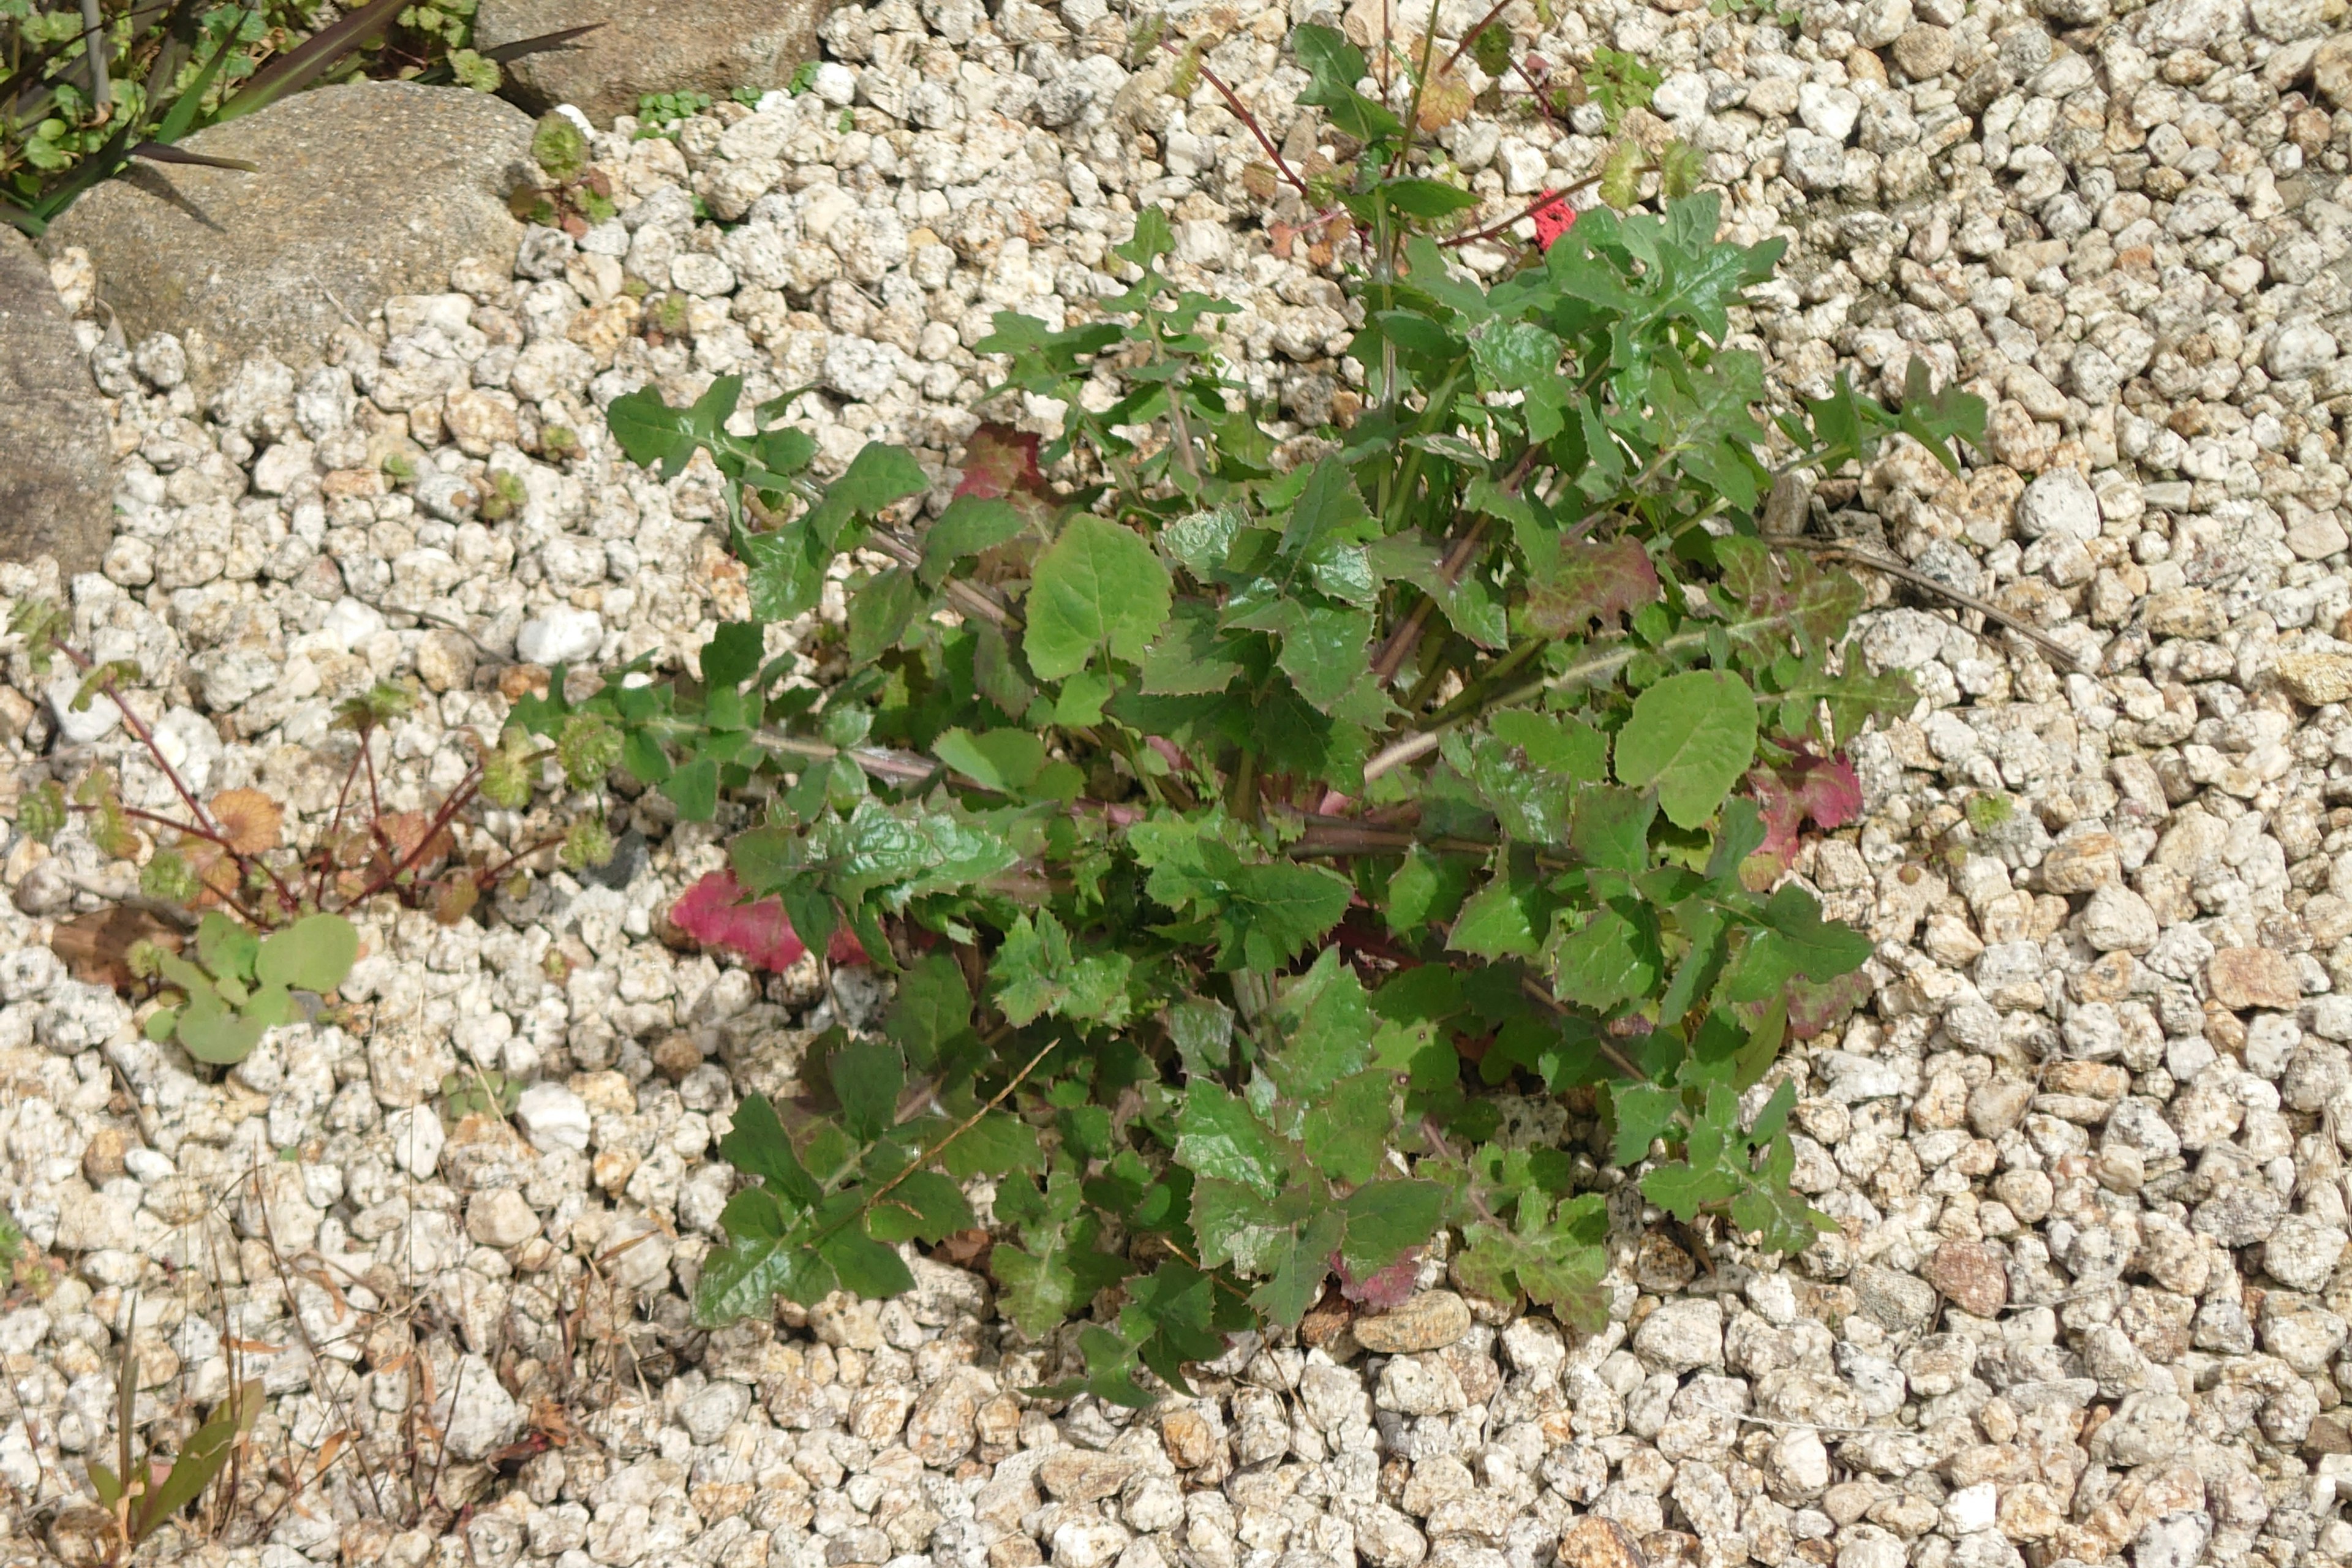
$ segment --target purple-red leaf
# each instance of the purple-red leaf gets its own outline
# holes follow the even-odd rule
[[[742,901],[742,891],[731,870],[719,870],[703,877],[679,899],[671,910],[671,920],[683,931],[707,945],[726,947],[740,952],[751,968],[781,972],[787,969],[808,952],[786,916],[780,899],[772,896],[748,903]]]
[[[1549,576],[1531,590],[1524,615],[1531,630],[1550,637],[1582,636],[1596,620],[1605,628],[1615,627],[1621,617],[1662,597],[1659,577],[1646,552],[1638,541],[1622,538],[1604,543],[1583,540],[1564,543]]]
[[[1792,978],[1787,989],[1787,1032],[1792,1039],[1810,1039],[1821,1036],[1847,1017],[1871,998],[1874,987],[1867,973],[1858,970],[1822,984],[1800,976]]]
[[[1800,830],[1807,821],[1826,831],[1859,817],[1864,805],[1859,779],[1851,764],[1841,758],[1818,756],[1801,750],[1795,757],[1773,769],[1751,772],[1748,781],[1768,834],[1760,851],[1785,858],[1794,850]]]
[[[1041,438],[1036,433],[1018,431],[999,424],[982,423],[968,439],[961,478],[954,493],[956,497],[971,496],[985,500],[1005,499],[1019,491],[1043,495],[1046,485],[1037,460]]]
[[[1418,1274],[1421,1247],[1412,1247],[1395,1261],[1360,1279],[1352,1275],[1337,1251],[1330,1255],[1329,1263],[1340,1280],[1342,1295],[1350,1301],[1381,1310],[1401,1306],[1412,1293]]]

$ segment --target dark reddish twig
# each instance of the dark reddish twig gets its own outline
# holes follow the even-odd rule
[[[331,822],[316,845],[316,861],[311,880],[314,900],[323,900],[326,894],[341,820],[350,787],[358,772],[359,757],[355,754],[345,776]]]
[[[1435,600],[1426,595],[1383,645],[1372,666],[1372,673],[1381,686],[1391,680],[1426,626]],[[1449,588],[1459,579],[1483,535],[1486,521],[1481,517],[1447,553],[1440,567],[1440,578]],[[1541,449],[1531,444],[1521,455],[1501,486],[1504,495],[1514,495],[1521,489]]]
[[[1443,76],[1451,70],[1486,26],[1495,21],[1511,0],[1497,0],[1491,9],[1474,26],[1463,33],[1455,47],[1438,74]]]
[[[1514,58],[1513,67],[1527,84],[1540,114],[1553,125],[1559,126],[1559,122],[1547,99],[1543,89],[1522,61]]]
[[[415,847],[406,853],[398,862],[345,903],[345,908],[355,907],[385,889],[421,862],[424,854],[470,801],[478,787],[482,769],[478,763],[434,815]],[[380,820],[375,828],[380,836],[383,832]]]
[[[1268,155],[1277,172],[1303,195],[1310,195],[1307,182],[1291,169],[1255,116],[1234,91],[1202,59],[1198,66],[1200,76],[1215,89]],[[1170,40],[1162,38],[1160,45],[1162,49],[1181,58],[1182,51],[1176,49]]]
[[[1567,201],[1575,192],[1599,183],[1602,176],[1596,174],[1579,180],[1561,189],[1543,193],[1533,203],[1509,217],[1488,226],[1467,234],[1454,236],[1439,243],[1445,247],[1460,247],[1503,234],[1521,220],[1533,218],[1538,213]]]
[[[208,824],[209,818],[189,788],[162,752],[151,730],[126,705],[111,674],[100,677],[99,691],[113,702],[122,721],[148,752],[196,821]],[[95,668],[92,659],[61,642],[56,645],[58,651],[86,674]]]
[[[1634,1064],[1603,1036],[1594,1041],[1596,1053],[1625,1077],[1637,1082],[1647,1082],[1650,1077]],[[1522,979],[1522,992],[1558,1016],[1565,1016],[1569,1009],[1532,977]]]
[[[1371,668],[1377,682],[1383,685],[1393,678],[1412,646],[1418,641],[1436,601],[1426,594],[1382,647]],[[1481,518],[1459,538],[1440,566],[1440,578],[1449,588],[1456,582],[1484,534],[1485,520]]]
[[[380,819],[383,814],[379,791],[378,778],[373,762],[370,731],[361,731],[360,735],[360,754],[364,765],[369,789],[372,814]]]
[[[509,855],[506,859],[475,873],[478,887],[487,888],[515,865],[549,848],[560,847],[564,841],[562,837],[541,840],[527,848]]]

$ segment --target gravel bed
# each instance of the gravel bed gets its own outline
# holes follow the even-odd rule
[[[2352,1124],[2352,591],[2343,447],[2352,364],[2352,48],[2333,0],[1804,1],[1794,32],[1764,14],[1586,0],[1504,11],[1525,48],[1570,67],[1605,45],[1647,57],[1665,78],[1635,134],[1695,140],[1741,237],[1786,237],[1789,262],[1744,322],[1785,386],[1897,383],[1912,353],[1993,402],[1989,447],[1957,479],[1910,448],[1814,497],[1816,522],[2032,620],[2080,658],[2077,670],[1917,598],[1873,613],[1865,648],[1918,679],[1918,712],[1856,743],[1867,818],[1803,850],[1798,871],[1877,942],[1874,1000],[1841,1034],[1791,1048],[1801,1187],[1843,1228],[1783,1267],[1659,1226],[1628,1184],[1614,1203],[1614,1321],[1590,1339],[1449,1290],[1442,1258],[1402,1312],[1233,1350],[1154,1413],[1027,1399],[1068,1352],[998,1321],[983,1275],[919,1257],[915,1294],[699,1332],[687,1300],[733,1179],[712,1150],[741,1093],[786,1089],[813,1032],[872,1016],[881,990],[854,971],[835,994],[664,942],[666,909],[740,824],[673,825],[652,796],[628,807],[646,846],[601,881],[551,874],[476,924],[375,916],[347,994],[365,1026],[287,1027],[218,1081],[138,1037],[124,1001],[65,972],[51,933],[136,887],[82,835],[0,842],[0,1194],[56,1276],[0,1299],[0,1562],[46,1561],[110,1436],[126,1335],[141,1415],[183,1436],[237,1375],[264,1379],[247,1537],[168,1531],[157,1561],[822,1568],[1518,1568],[1739,1563],[1874,1568],[2352,1563],[2347,1148]],[[666,486],[618,458],[600,407],[648,381],[677,402],[739,373],[750,403],[790,390],[831,468],[874,437],[908,443],[950,489],[991,311],[1019,308],[1058,326],[1117,287],[1106,259],[1142,203],[1171,210],[1181,278],[1241,307],[1225,323],[1238,372],[1307,429],[1358,406],[1339,277],[1244,187],[1260,149],[1209,88],[1169,97],[1170,61],[1125,69],[1128,22],[1100,0],[891,0],[833,12],[811,90],[699,113],[670,138],[593,137],[621,212],[577,238],[534,229],[511,275],[480,265],[337,332],[314,372],[252,360],[200,403],[178,341],[110,337],[85,258],[54,263],[115,416],[119,526],[101,574],[0,565],[0,597],[61,594],[83,644],[144,668],[137,701],[197,788],[263,787],[317,831],[350,755],[333,705],[379,679],[414,679],[426,696],[378,752],[388,809],[425,806],[547,667],[685,654],[746,603],[701,470]],[[105,702],[83,714],[0,643],[0,803],[111,759],[133,805],[169,804]],[[1604,145],[1595,110],[1472,117],[1439,136],[1496,219],[1591,168]],[[1319,154],[1281,37],[1326,5],[1225,23],[1210,60],[1299,163]],[[444,1075],[481,1068],[527,1086],[512,1119],[444,1113]],[[493,835],[527,841],[533,819],[492,813]],[[1448,37],[1485,8],[1444,0]]]

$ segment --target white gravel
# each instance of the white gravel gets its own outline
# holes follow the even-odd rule
[[[1756,1563],[1864,1568],[2352,1562],[2347,1173],[2352,1100],[2352,592],[2342,438],[2352,387],[2352,48],[2323,0],[1808,1],[1793,37],[1766,16],[1584,0],[1549,24],[1508,7],[1523,47],[1570,66],[1603,44],[1644,54],[1666,79],[1638,132],[1695,139],[1737,234],[1793,243],[1747,321],[1784,386],[1897,383],[1912,353],[1995,403],[1989,448],[1957,479],[1912,449],[1816,498],[1824,522],[2034,620],[2085,660],[2077,673],[1921,606],[1875,614],[1865,647],[1919,679],[1919,711],[1855,746],[1870,815],[1801,855],[1801,874],[1877,941],[1875,1001],[1838,1037],[1791,1050],[1801,1187],[1843,1227],[1786,1268],[1724,1249],[1703,1269],[1621,1188],[1612,1324],[1587,1341],[1486,1303],[1423,1300],[1412,1323],[1302,1347],[1246,1341],[1155,1414],[1028,1401],[1070,1348],[1024,1342],[975,1275],[918,1259],[915,1294],[700,1333],[685,1307],[731,1179],[711,1151],[740,1093],[788,1084],[809,1031],[870,1014],[873,987],[820,1002],[808,973],[763,979],[655,939],[667,903],[720,858],[723,831],[633,811],[653,851],[623,889],[553,877],[480,925],[383,916],[350,987],[368,1027],[288,1027],[219,1082],[137,1037],[128,1006],[47,961],[51,925],[135,884],[78,832],[0,854],[0,1194],[58,1276],[0,1300],[0,1561],[23,1562],[107,1452],[121,1337],[137,1351],[140,1420],[178,1435],[240,1374],[266,1381],[242,1520],[191,1562],[946,1568],[1517,1568]],[[56,265],[117,416],[121,525],[102,575],[0,566],[0,597],[62,591],[98,657],[142,661],[141,707],[210,788],[266,787],[315,829],[342,774],[332,705],[377,679],[415,677],[429,695],[378,757],[389,805],[420,807],[499,725],[524,661],[679,657],[746,605],[701,471],[666,486],[618,461],[598,410],[647,381],[682,403],[721,373],[745,375],[748,403],[813,384],[795,407],[835,468],[869,437],[908,442],[945,483],[986,371],[970,351],[1000,308],[1064,320],[1115,284],[1102,268],[1141,202],[1173,210],[1186,281],[1226,300],[1235,371],[1307,426],[1353,408],[1349,310],[1332,276],[1280,255],[1240,176],[1261,153],[1205,85],[1181,103],[1121,62],[1127,24],[1098,0],[891,3],[835,11],[813,93],[698,115],[674,140],[596,136],[624,211],[578,242],[538,230],[510,278],[477,267],[339,335],[316,373],[252,363],[199,408],[176,342],[110,340],[76,257]],[[127,748],[115,714],[77,714],[9,653],[0,690],[0,805]],[[1440,140],[1497,217],[1597,161],[1596,118],[1564,134],[1527,113],[1450,126]],[[1297,157],[1316,151],[1271,12],[1209,56]],[[467,1067],[527,1084],[514,1120],[443,1118],[442,1077]],[[131,762],[126,797],[163,805],[164,781]],[[1445,0],[1442,33],[1485,9]]]

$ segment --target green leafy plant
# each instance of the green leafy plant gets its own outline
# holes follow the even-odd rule
[[[482,1114],[502,1118],[512,1114],[519,1103],[523,1085],[494,1069],[478,1069],[446,1074],[441,1085],[445,1119],[454,1124],[471,1115]]]
[[[1058,1392],[1142,1404],[1236,1327],[1296,1321],[1325,1291],[1392,1303],[1439,1230],[1459,1232],[1458,1279],[1591,1325],[1607,1311],[1599,1164],[1649,1165],[1641,1190],[1669,1215],[1788,1253],[1828,1225],[1791,1190],[1790,1085],[1762,1089],[1780,1046],[1851,1009],[1869,943],[1776,874],[1802,822],[1834,827],[1860,805],[1836,750],[1911,694],[1848,640],[1863,586],[1770,545],[1759,521],[1779,475],[1858,463],[1899,432],[1953,465],[1952,441],[1980,435],[1983,405],[1915,375],[1894,406],[1838,384],[1825,398],[1777,406],[1754,353],[1725,342],[1744,291],[1770,278],[1781,247],[1724,241],[1714,195],[1651,195],[1657,210],[1586,212],[1491,289],[1448,264],[1468,193],[1416,170],[1414,121],[1356,92],[1364,58],[1331,30],[1296,33],[1312,105],[1364,150],[1329,191],[1362,235],[1364,406],[1349,426],[1291,445],[1226,374],[1210,321],[1225,308],[1169,277],[1170,224],[1147,209],[1115,254],[1134,281],[1062,331],[1006,312],[978,348],[1004,367],[988,398],[1027,393],[1066,411],[1052,437],[983,423],[946,505],[922,516],[933,481],[904,451],[870,444],[828,485],[774,403],[740,422],[731,379],[679,410],[647,390],[612,403],[610,429],[628,457],[673,476],[702,452],[718,467],[755,618],[722,626],[688,673],[630,667],[574,700],[561,672],[515,715],[583,780],[615,764],[701,820],[731,791],[767,804],[709,897],[746,899],[740,943],[781,963],[808,950],[895,971],[898,992],[877,1034],[813,1043],[796,1101],[747,1098],[719,1149],[747,1176],[698,1287],[697,1314],[713,1323],[840,1288],[883,1296],[908,1287],[899,1244],[935,1241],[971,1224],[962,1182],[995,1180],[993,1270],[1013,1320],[1031,1333],[1089,1314]],[[814,610],[835,560],[854,550],[887,562],[852,573],[845,621],[813,651],[844,673],[814,688],[764,654],[766,626]],[[1589,1103],[1601,1126],[1582,1152],[1515,1135],[1488,1089]],[[1126,391],[1098,412],[1092,379],[1114,366]]]
[[[642,95],[639,100],[635,141],[665,136],[674,137],[684,121],[711,106],[715,100],[707,92],[689,90]]]
[[[199,963],[155,947],[132,952],[132,971],[158,975],[169,987],[144,1027],[148,1038],[159,1042],[174,1038],[195,1060],[231,1065],[248,1057],[267,1030],[289,1021],[296,1014],[295,992],[330,993],[347,977],[358,952],[358,933],[349,920],[336,914],[310,914],[264,938],[215,910],[200,922],[193,942]]]
[[[497,90],[502,63],[566,44],[593,27],[574,27],[484,52],[468,47],[475,0],[376,0],[329,13],[320,0],[96,0],[83,7],[38,8],[35,0],[0,0],[0,218],[37,238],[82,193],[123,173],[134,159],[252,171],[250,163],[194,153],[176,144],[195,131],[252,113],[304,87],[357,73]]]
[[[1990,832],[2013,818],[2015,808],[2012,800],[2005,794],[1996,791],[1976,793],[1969,796],[1964,806],[1965,816],[1973,830],[1979,834]]]
[[[137,1383],[133,1336],[125,1332],[118,1373],[117,1466],[111,1468],[94,1459],[86,1465],[90,1487],[115,1526],[109,1563],[124,1563],[164,1524],[194,1502],[228,1465],[257,1420],[265,1401],[263,1384],[257,1378],[236,1385],[168,1462],[152,1453],[135,1449],[134,1398]]]
[[[617,211],[607,174],[590,165],[591,152],[586,135],[567,115],[552,111],[540,119],[531,142],[534,161],[549,183],[521,182],[509,196],[509,207],[520,221],[562,228],[575,238],[583,237],[591,226],[612,218]]]
[[[1608,132],[1613,135],[1632,110],[1647,108],[1664,78],[1638,56],[1604,47],[1595,50],[1593,63],[1582,73],[1589,101],[1601,110]]]

